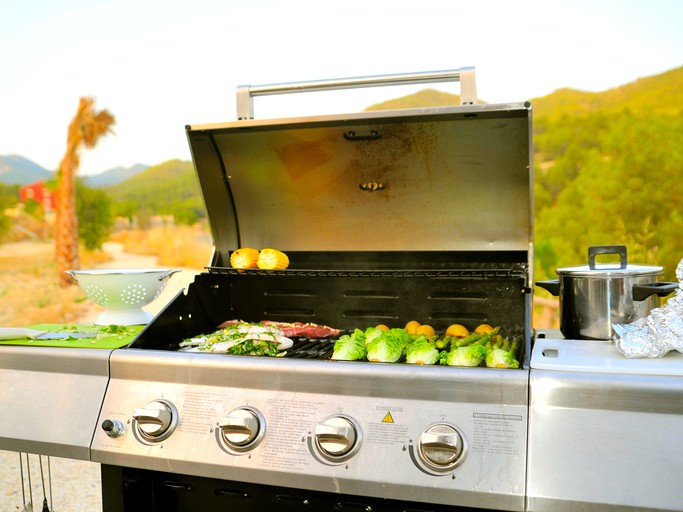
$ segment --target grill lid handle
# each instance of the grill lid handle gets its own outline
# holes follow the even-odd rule
[[[464,67],[454,70],[407,73],[332,79],[264,85],[243,85],[237,87],[237,116],[238,120],[254,119],[253,97],[258,96],[347,89],[398,85],[409,85],[421,83],[454,82],[460,82],[460,90],[461,105],[474,105],[477,99],[475,73],[475,67]]]

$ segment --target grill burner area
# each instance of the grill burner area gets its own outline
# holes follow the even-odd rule
[[[376,253],[305,253],[291,252],[291,268],[284,270],[235,269],[222,267],[209,267],[208,272],[198,275],[185,294],[179,294],[131,344],[131,348],[177,351],[182,340],[212,332],[225,321],[235,319],[257,323],[263,320],[311,323],[330,326],[347,333],[379,324],[402,328],[411,319],[430,325],[440,334],[450,325],[457,323],[473,328],[482,323],[501,327],[504,336],[520,341],[521,349],[518,359],[522,364],[529,353],[528,307],[529,299],[527,253],[460,253],[444,252],[414,253],[398,252]],[[308,347],[299,354],[300,339],[285,357],[329,359],[335,340],[308,341]]]

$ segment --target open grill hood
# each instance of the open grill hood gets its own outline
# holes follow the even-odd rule
[[[186,126],[187,134],[209,217],[216,250],[212,265],[227,268],[230,252],[240,247],[272,247],[288,252],[333,251],[496,251],[519,252],[521,259],[527,263],[532,240],[531,107],[527,102],[501,105],[480,105],[371,112],[340,116],[290,118],[264,121],[248,120],[218,124]]]

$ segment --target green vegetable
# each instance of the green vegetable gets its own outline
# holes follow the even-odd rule
[[[347,361],[364,359],[366,355],[366,351],[365,336],[364,332],[359,329],[355,329],[353,333],[344,335],[339,338],[335,344],[333,353],[331,358],[335,360],[347,360]]]
[[[437,338],[434,342],[434,346],[439,350],[448,350],[452,341],[453,337],[447,335],[442,338]]]
[[[448,365],[453,366],[462,366],[473,367],[480,366],[484,361],[486,357],[486,349],[481,345],[477,343],[462,347],[457,347],[451,350],[445,358],[443,362]]]
[[[424,336],[420,336],[408,345],[407,345],[405,350],[406,356],[406,362],[412,364],[424,364],[428,365],[435,364],[439,359],[440,352]]]
[[[482,340],[487,336],[482,333],[473,333],[468,336],[464,338],[460,338],[451,343],[451,347],[465,347],[477,343]]]
[[[493,348],[486,356],[486,367],[505,368],[518,368],[519,364],[512,353],[499,348]]]
[[[374,362],[396,362],[400,360],[404,353],[406,346],[412,341],[412,337],[406,330],[395,328],[388,331],[382,331],[381,336],[375,337],[371,342],[367,344],[367,360]]]
[[[374,327],[369,327],[364,331],[365,339],[365,343],[366,345],[370,343],[375,339],[382,336],[385,331],[381,329]]]

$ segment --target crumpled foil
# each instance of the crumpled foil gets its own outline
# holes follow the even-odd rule
[[[683,259],[677,267],[676,274],[679,284],[674,296],[669,299],[663,307],[653,309],[647,317],[636,321],[630,324],[617,324],[613,326],[615,332],[614,339],[616,348],[627,358],[659,358],[674,350],[683,353],[683,289],[679,283],[683,283]]]

